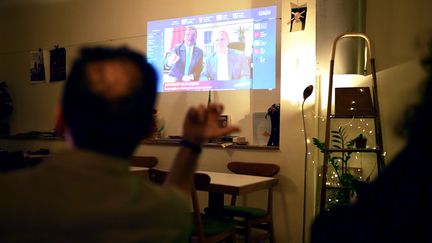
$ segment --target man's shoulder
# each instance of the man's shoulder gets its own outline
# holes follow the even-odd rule
[[[195,44],[194,49],[198,52],[203,53],[203,50],[199,47],[196,45]]]
[[[185,43],[177,43],[179,44],[175,44],[173,48],[173,50],[177,50],[184,49],[186,48],[184,44]]]

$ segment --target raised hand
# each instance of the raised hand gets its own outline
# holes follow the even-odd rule
[[[202,105],[195,107],[190,108],[187,113],[184,123],[183,128],[183,139],[187,140],[196,144],[201,144],[208,141],[209,139],[239,131],[239,128],[235,126],[231,126],[222,128],[218,126],[218,118],[223,110],[223,106],[220,104],[212,103],[206,107]]]

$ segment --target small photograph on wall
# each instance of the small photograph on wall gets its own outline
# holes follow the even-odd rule
[[[266,112],[254,112],[253,115],[253,143],[254,145],[267,146],[269,138],[270,138],[271,130],[271,123],[270,118],[266,119]]]
[[[304,31],[305,27],[307,12],[307,5],[306,3],[301,5],[299,5],[295,3],[291,3],[291,18],[289,22],[290,26],[290,32]]]
[[[30,54],[30,79],[32,84],[36,84],[38,83],[45,82],[45,71],[43,55],[43,51],[41,49],[37,51],[31,51]]]
[[[64,48],[56,48],[52,50],[50,50],[50,82],[53,82],[66,80],[66,49]]]

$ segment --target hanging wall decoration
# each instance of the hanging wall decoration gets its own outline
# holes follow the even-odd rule
[[[54,50],[50,50],[50,81],[52,82],[57,81],[61,81],[66,80],[66,49],[64,48],[58,48],[58,46],[56,46]]]
[[[306,3],[301,5],[295,3],[291,3],[291,18],[288,24],[290,24],[290,32],[303,31],[305,28],[307,8],[307,4]]]
[[[40,83],[45,81],[45,69],[44,64],[43,53],[42,49],[37,50],[39,51],[30,51],[30,70],[30,80],[32,84]]]

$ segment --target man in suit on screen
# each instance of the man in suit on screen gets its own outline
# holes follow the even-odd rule
[[[197,31],[195,27],[190,26],[185,29],[183,42],[177,45],[173,48],[172,52],[168,54],[165,65],[170,68],[169,76],[173,77],[177,81],[189,81],[198,80],[203,67],[203,53],[202,49],[198,48],[196,45]]]
[[[251,78],[250,71],[250,66],[247,58],[244,54],[237,50],[232,49],[228,47],[229,41],[229,36],[227,32],[223,30],[216,32],[214,41],[214,45],[215,51],[210,55],[206,58],[204,68],[201,74],[201,80],[248,80]]]

